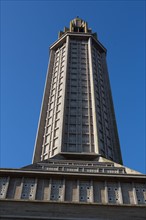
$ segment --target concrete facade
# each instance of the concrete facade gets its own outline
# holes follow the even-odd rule
[[[116,162],[122,164],[122,159],[115,117],[107,68],[106,61],[106,50],[102,44],[96,39],[90,28],[90,30],[86,27],[83,33],[80,32],[80,26],[76,27],[79,32],[72,31],[74,32],[66,31],[50,48],[50,59],[45,88],[40,117],[33,160],[33,163],[53,157],[59,153],[85,153],[98,155],[99,154],[106,158]],[[74,24],[78,23],[76,18],[73,23]],[[74,30],[71,24],[69,29]]]
[[[20,169],[0,169],[0,219],[32,219],[89,220],[93,219],[100,220],[139,220],[146,219],[146,176],[122,165],[122,160],[111,92],[106,62],[106,50],[102,44],[98,41],[96,34],[89,29],[86,22],[78,18],[70,22],[70,27],[59,33],[59,38],[50,48],[50,59],[47,72],[46,82],[41,110],[37,135],[33,158],[33,163]]]
[[[9,200],[7,201],[0,202],[0,206],[3,211],[2,210],[1,220],[9,219],[10,220],[14,220],[18,219],[20,220],[27,219],[31,220],[32,219],[39,219],[44,220],[42,219],[57,220],[110,220],[108,219],[117,220],[117,218],[120,220],[141,220],[146,218],[144,207],[132,206],[120,206],[108,205],[99,204],[101,205],[93,204],[83,204],[73,203],[75,204],[68,203],[64,203],[54,202],[54,203],[34,201],[17,201],[13,202]],[[7,217],[5,214],[7,211]],[[7,205],[7,210],[6,208]]]
[[[123,172],[119,173],[103,172],[93,172],[89,171],[81,172],[75,172],[73,169],[76,161],[66,161],[64,163],[64,168],[69,166],[70,170],[57,170],[54,172],[55,169],[46,169],[48,168],[56,168],[56,163],[62,161],[50,161],[50,164],[46,163],[35,164],[30,169],[30,166],[20,169],[1,169],[0,188],[1,188],[0,201],[0,215],[1,219],[104,219],[102,220],[111,219],[118,219],[116,218],[129,220],[130,219],[145,219],[146,215],[146,176],[132,172],[127,174],[123,166]],[[108,168],[111,172],[110,165],[117,166],[110,163],[105,162],[101,164],[94,161],[93,164],[100,168]],[[90,169],[88,164],[92,161],[86,161],[86,168]],[[78,167],[84,166],[78,162]],[[72,170],[71,169],[71,162],[72,162]]]

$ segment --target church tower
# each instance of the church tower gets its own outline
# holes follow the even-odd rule
[[[93,34],[91,29],[88,29],[87,23],[79,18],[76,18],[70,22],[70,29],[65,28],[64,32],[60,32],[58,40],[50,47],[50,59],[47,78],[39,125],[33,162],[42,161],[46,159],[51,158],[58,154],[69,155],[75,159],[75,154],[80,155],[102,155],[103,157],[116,162],[122,164],[122,161],[115,118],[110,86],[106,62],[106,50],[103,45],[99,42],[95,33]]]
[[[106,49],[99,41],[96,34],[89,28],[87,22],[77,17],[70,22],[70,26],[59,32],[58,40],[51,45],[50,50],[50,58],[48,67],[45,87],[36,139],[32,164],[19,169],[1,169],[0,186],[0,215],[1,219],[39,219],[88,220],[92,219],[103,220],[131,220],[146,219],[146,176],[140,173],[123,166],[116,122],[109,78],[106,60]]]

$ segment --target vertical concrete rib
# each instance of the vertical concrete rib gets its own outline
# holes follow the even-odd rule
[[[33,195],[32,199],[35,199],[36,197],[36,192],[37,188],[38,180],[39,179],[35,178],[34,187]]]
[[[42,146],[43,140],[44,130],[46,119],[48,105],[48,101],[50,92],[50,86],[52,74],[51,74],[52,72],[54,60],[54,52],[52,49],[50,52],[50,59],[48,65],[45,87],[43,97],[41,108],[39,120],[37,132],[35,143],[35,146],[33,154],[33,158],[32,163],[33,163],[37,162],[41,160],[41,156]]]
[[[63,132],[65,120],[65,101],[66,97],[67,83],[67,79],[68,67],[69,51],[69,36],[67,36],[66,39],[66,49],[65,62],[66,60],[65,64],[64,77],[64,85],[62,95],[63,96],[62,103],[61,115],[60,120],[60,133],[61,135],[59,137],[60,141],[59,139],[59,146],[58,150],[60,153],[62,149],[60,148],[65,147],[61,145],[63,145],[63,140],[64,132]]]
[[[133,181],[132,184],[132,188],[134,201],[134,204],[138,204],[136,193],[136,191],[135,186]]]
[[[92,57],[92,41],[91,37],[89,37],[88,44],[89,61],[89,70],[90,78],[91,94],[92,94],[91,97],[92,110],[93,124],[94,139],[94,143],[95,153],[99,153],[98,142],[97,127],[96,111],[95,100],[95,95],[94,80],[93,72]]]
[[[22,193],[24,182],[24,177],[22,177],[19,191],[18,198],[16,199],[21,199],[22,195]]]
[[[120,203],[123,204],[123,198],[121,186],[120,182],[118,182],[118,186],[120,195]]]
[[[107,181],[105,181],[104,184],[104,188],[105,194],[104,192],[105,198],[104,197],[105,201],[106,205],[108,202],[108,192],[107,185]]]

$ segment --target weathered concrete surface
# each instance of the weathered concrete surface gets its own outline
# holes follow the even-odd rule
[[[65,203],[55,202],[42,202],[34,201],[36,202],[24,201],[19,201],[1,200],[0,203],[0,214],[1,220],[6,219],[21,219],[19,220],[26,219],[55,219],[70,220],[79,219],[83,220],[84,219],[88,220],[92,219],[103,220],[142,220],[146,219],[146,207],[144,206],[132,206],[124,205],[126,206],[110,205],[91,204],[77,203],[72,203],[63,202]]]

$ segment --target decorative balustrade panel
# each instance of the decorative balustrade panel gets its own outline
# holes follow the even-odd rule
[[[139,205],[146,204],[146,184],[130,182],[123,182],[121,183],[114,178],[112,182],[106,181],[95,180],[89,179],[91,180],[85,180],[81,178],[56,178],[52,177],[43,179],[39,178],[28,178],[24,177],[20,178],[8,177],[2,177],[0,180],[0,199],[9,199],[16,200],[20,199],[27,200],[33,200],[56,201],[60,201],[78,202],[108,204],[106,203],[113,204],[137,204]]]
[[[8,186],[9,180],[9,178],[7,177],[1,177],[0,180],[0,199],[4,199],[6,196]]]
[[[36,182],[34,178],[26,178],[22,179],[22,188],[21,199],[28,199],[33,200],[35,199],[36,187]]]

